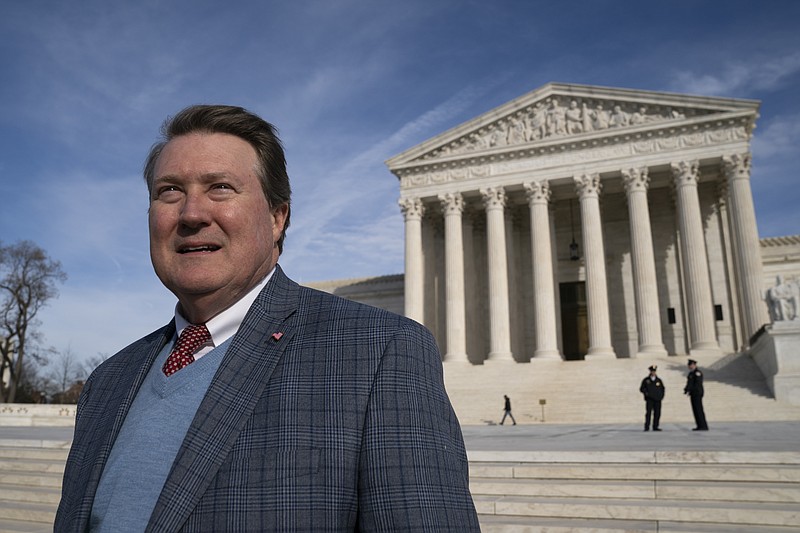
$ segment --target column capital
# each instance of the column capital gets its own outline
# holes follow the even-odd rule
[[[425,212],[425,208],[420,198],[414,197],[408,197],[406,198],[401,198],[398,202],[402,213],[405,219],[417,218],[421,219]]]
[[[725,174],[729,181],[737,179],[750,179],[751,157],[749,153],[744,153],[740,154],[735,154],[731,156],[725,156],[722,158],[723,168]]]
[[[574,181],[576,185],[576,191],[580,199],[591,197],[599,197],[602,187],[599,174],[595,173],[591,174],[585,174],[577,176],[574,176]]]
[[[451,193],[440,194],[438,197],[444,210],[446,215],[463,213],[464,208],[463,197],[460,193],[457,192]]]
[[[505,207],[507,200],[504,187],[490,187],[480,189],[484,205],[486,209],[501,209]]]
[[[696,186],[699,178],[699,163],[696,159],[692,161],[681,161],[670,165],[676,187],[688,185],[692,185]]]
[[[632,168],[621,171],[625,188],[628,194],[639,191],[647,191],[650,180],[647,167],[643,167],[641,168]]]
[[[552,192],[547,181],[528,182],[523,184],[526,195],[529,205],[540,204],[547,204],[551,197]]]

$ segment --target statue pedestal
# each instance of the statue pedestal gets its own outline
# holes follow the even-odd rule
[[[758,337],[751,347],[750,354],[764,375],[768,385],[776,400],[794,405],[800,405],[800,318],[789,321],[779,321],[765,327],[763,334]]]

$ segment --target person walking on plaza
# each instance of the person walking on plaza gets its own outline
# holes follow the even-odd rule
[[[663,382],[656,374],[657,368],[656,364],[649,367],[649,375],[642,380],[640,387],[640,391],[643,395],[646,405],[646,414],[645,418],[644,431],[649,431],[652,416],[652,427],[654,431],[661,431],[659,426],[661,411],[661,404],[665,394],[665,388]]]
[[[695,431],[705,431],[709,430],[706,420],[702,401],[704,393],[703,382],[703,374],[697,367],[697,362],[689,358],[688,363],[689,372],[687,376],[687,382],[683,392],[690,397],[696,427],[692,429]]]
[[[504,414],[501,420],[500,425],[504,425],[503,424],[508,415],[511,419],[514,425],[516,425],[516,422],[511,411],[511,403],[510,398],[506,395],[504,395]]]

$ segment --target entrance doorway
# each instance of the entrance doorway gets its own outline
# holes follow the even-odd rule
[[[565,360],[583,360],[589,348],[587,307],[586,300],[585,282],[559,283],[560,293],[562,332],[562,347]]]

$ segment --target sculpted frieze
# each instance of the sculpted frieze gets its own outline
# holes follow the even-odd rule
[[[635,141],[631,143],[633,154],[653,153],[654,152],[672,150],[684,148],[690,148],[729,142],[747,140],[749,134],[744,126],[736,126],[704,131],[680,134],[672,137],[667,137]]]
[[[684,146],[689,147],[700,146],[706,143],[705,136],[702,132],[697,132],[682,136],[682,142]]]
[[[621,129],[645,124],[680,120],[684,118],[708,114],[712,111],[689,108],[684,109],[667,106],[649,106],[634,102],[623,102],[586,98],[576,98],[554,95],[498,120],[430,152],[422,156],[420,160],[434,159],[445,156],[471,153],[491,148],[511,146],[584,133]]]
[[[631,148],[629,144],[616,145],[599,148],[574,151],[570,152],[547,155],[530,159],[522,159],[491,164],[491,168],[494,174],[504,174],[526,170],[531,170],[591,161],[600,160],[631,155]]]
[[[495,176],[575,164],[663,152],[673,152],[685,149],[746,140],[750,134],[744,125],[729,124],[709,126],[704,130],[678,131],[678,129],[653,132],[638,133],[632,136],[622,135],[596,141],[526,149],[508,158],[476,155],[474,159],[447,168],[423,167],[399,172],[401,188],[406,189],[450,182],[456,182],[481,179],[490,176]],[[570,123],[565,114],[564,128],[570,129]]]
[[[434,172],[430,173],[430,181],[433,183],[441,183],[451,181],[451,174],[449,170],[444,170],[442,171]]]

